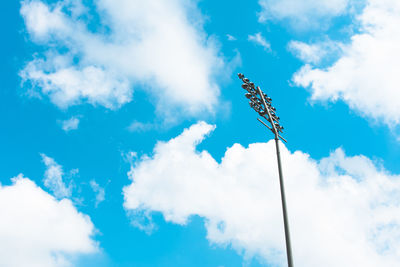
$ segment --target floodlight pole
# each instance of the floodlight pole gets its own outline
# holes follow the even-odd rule
[[[242,86],[243,89],[247,90],[246,96],[250,101],[250,105],[258,114],[269,122],[271,126],[268,126],[265,122],[258,118],[257,119],[273,133],[275,137],[275,141],[279,175],[280,189],[282,206],[284,225],[287,259],[288,263],[288,267],[293,267],[293,263],[291,246],[289,226],[287,211],[285,192],[282,168],[281,163],[280,151],[279,146],[279,139],[281,139],[286,142],[287,142],[278,132],[282,132],[283,128],[279,124],[279,117],[276,116],[275,111],[271,104],[272,99],[268,97],[265,93],[261,91],[260,87],[257,87],[246,78],[245,78],[243,74],[238,74],[239,78],[245,83]]]
[[[281,199],[283,212],[284,226],[285,232],[286,248],[288,264],[289,267],[293,267],[293,263],[291,246],[290,235],[288,219],[285,193],[283,176],[282,171],[280,153],[279,144],[279,140],[277,136],[275,137],[276,151],[278,164],[279,178],[280,183]]]

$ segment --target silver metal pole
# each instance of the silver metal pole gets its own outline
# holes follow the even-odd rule
[[[281,197],[283,214],[284,224],[286,247],[288,266],[293,267],[293,263],[291,246],[290,235],[288,219],[285,193],[283,176],[281,162],[279,144],[279,140],[278,136],[275,136],[276,151],[278,164],[279,177],[280,185]]]

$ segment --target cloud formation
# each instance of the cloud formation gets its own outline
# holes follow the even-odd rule
[[[249,35],[248,38],[248,40],[257,44],[263,47],[264,49],[265,50],[269,52],[270,50],[271,52],[271,46],[269,42],[264,38],[260,32],[257,33],[253,35]]]
[[[98,207],[99,204],[105,200],[105,189],[98,184],[95,180],[91,180],[90,182],[90,186],[95,194],[96,194],[95,201],[95,207]]]
[[[61,198],[70,197],[72,193],[72,189],[71,186],[66,186],[63,180],[63,177],[64,173],[61,165],[57,164],[54,159],[49,157],[44,154],[41,154],[42,160],[46,167],[46,170],[44,175],[44,179],[43,181],[45,186],[51,190],[57,198]]]
[[[311,0],[304,0],[300,1],[294,0],[259,0],[259,3],[262,9],[259,15],[259,20],[262,21],[274,20],[283,21],[288,21],[292,27],[302,30],[312,28],[318,28],[327,23],[328,23],[331,18],[347,13],[349,4],[353,1],[347,0],[321,0],[317,1]]]
[[[154,149],[152,156],[142,156],[128,173],[132,183],[124,188],[124,208],[133,215],[134,224],[148,231],[154,226],[150,216],[153,211],[162,213],[166,221],[183,225],[187,224],[194,215],[204,218],[207,231],[207,237],[212,243],[224,246],[228,245],[250,257],[259,254],[267,263],[285,266],[284,238],[274,142],[250,144],[248,148],[236,144],[229,148],[219,164],[207,151],[197,151],[196,146],[216,127],[201,122],[192,126],[177,137],[166,142],[158,142]],[[382,266],[395,266],[400,260],[400,176],[392,175],[363,156],[346,156],[342,149],[338,149],[322,160],[316,161],[300,151],[290,152],[283,146],[281,151],[283,163],[295,263],[299,266],[319,267]]]
[[[62,121],[61,124],[62,129],[66,132],[73,130],[79,129],[78,128],[80,120],[76,117],[71,117],[70,119]]]
[[[400,53],[398,47],[400,47],[400,30],[398,26],[400,22],[400,2],[395,0],[380,1],[376,0],[368,0],[366,6],[360,15],[356,17],[355,23],[360,26],[358,32],[352,36],[349,43],[339,43],[341,52],[338,59],[332,64],[327,67],[320,67],[306,64],[292,77],[296,85],[309,88],[312,94],[311,99],[321,101],[333,101],[342,100],[362,115],[382,122],[391,127],[399,125],[400,121],[400,109],[397,101],[400,97],[400,91],[399,87],[400,81]],[[309,55],[303,54],[303,59],[307,62],[312,62],[317,53],[310,53]]]
[[[12,185],[6,186],[0,185],[0,265],[16,267],[33,266],[50,267],[71,266],[73,259],[82,254],[94,253],[98,251],[98,245],[92,238],[94,231],[94,227],[89,217],[77,211],[71,201],[67,199],[58,200],[44,191],[29,179],[20,175],[12,179]]]
[[[204,112],[213,113],[221,91],[215,80],[215,75],[221,71],[225,64],[213,39],[207,36],[202,28],[202,16],[196,6],[196,1],[167,0],[151,1],[100,0],[93,2],[95,6],[91,8],[78,1],[61,0],[49,5],[39,0],[26,0],[22,2],[21,12],[32,41],[46,48],[44,52],[36,56],[21,72],[22,79],[50,98],[53,103],[62,108],[86,102],[112,109],[118,108],[122,105],[131,101],[134,87],[139,87],[147,90],[157,103],[157,109],[162,112],[160,116],[168,116],[172,112],[179,110],[184,114],[191,116]],[[100,26],[93,28],[92,22],[97,17]]]
[[[342,51],[342,47],[341,43],[336,42],[329,40],[321,41],[309,44],[303,42],[297,41],[290,41],[288,45],[288,50],[293,53],[293,54],[304,62],[314,64],[319,64],[330,59]]]

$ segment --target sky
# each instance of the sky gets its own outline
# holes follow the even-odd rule
[[[269,95],[284,128],[283,135],[288,142],[280,143],[291,234],[294,265],[308,267],[397,266],[400,261],[400,75],[400,2],[396,0],[269,0],[247,1],[173,0],[25,0],[21,1],[1,1],[0,86],[0,266],[217,266],[287,266],[274,137],[257,119],[257,114],[250,107],[236,73],[242,73]]]

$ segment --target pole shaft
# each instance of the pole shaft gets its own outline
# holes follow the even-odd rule
[[[293,263],[291,246],[290,235],[288,219],[286,203],[285,191],[282,170],[281,162],[279,145],[279,141],[278,136],[275,136],[275,140],[277,157],[278,165],[279,177],[280,185],[281,197],[283,214],[284,224],[285,235],[286,245],[287,259],[288,263],[288,267],[293,267]]]

